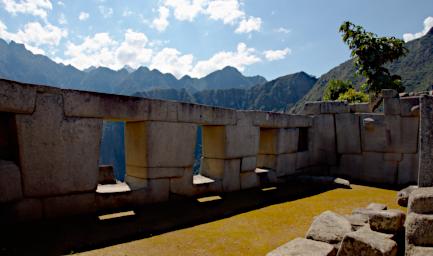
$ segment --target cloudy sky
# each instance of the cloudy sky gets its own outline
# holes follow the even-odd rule
[[[326,0],[140,0],[0,0],[0,38],[24,43],[28,49],[35,53],[47,55],[51,59],[83,69],[93,66],[104,66],[120,70],[125,64],[134,67],[145,66],[174,74],[178,78],[187,74],[194,77],[200,77],[230,64],[249,76],[259,74],[269,79],[303,70],[317,77],[349,58],[349,52],[341,40],[338,30],[339,25],[347,19],[378,34],[412,40],[425,34],[433,25],[433,0],[410,1],[406,0]]]

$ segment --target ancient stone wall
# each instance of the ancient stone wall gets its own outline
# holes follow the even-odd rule
[[[293,115],[252,111],[239,111],[193,104],[60,89],[49,87],[24,84],[0,79],[0,215],[7,220],[22,220],[52,218],[68,215],[94,213],[112,209],[165,201],[181,197],[196,196],[212,193],[224,193],[282,182],[297,174],[342,175],[363,181],[396,184],[413,182],[417,179],[418,127],[419,115],[414,106],[418,105],[419,98],[399,98],[395,94],[385,99],[385,114],[368,113],[368,105],[351,105],[341,102],[326,103],[322,102],[307,103],[304,115]],[[102,125],[103,120],[125,121],[125,138],[126,172],[125,183],[100,185],[98,179],[100,170],[99,159]],[[194,151],[196,143],[196,133],[198,125],[202,125],[203,156],[199,175],[193,175]]]

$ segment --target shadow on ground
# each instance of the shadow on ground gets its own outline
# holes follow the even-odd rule
[[[149,237],[163,233],[196,225],[232,216],[241,213],[271,205],[307,197],[338,188],[338,185],[290,183],[264,189],[257,189],[247,190],[225,194],[220,194],[221,199],[207,202],[199,202],[194,198],[183,198],[165,203],[155,204],[132,209],[118,209],[125,211],[133,210],[136,215],[106,220],[99,220],[97,215],[91,216],[84,216],[47,221],[6,225],[1,228],[0,237],[0,255],[52,255],[67,254],[94,249],[116,244]]]

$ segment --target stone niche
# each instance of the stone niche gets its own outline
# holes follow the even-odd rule
[[[159,178],[178,177],[183,175],[185,167],[192,167],[194,160],[194,150],[196,142],[197,125],[186,123],[165,122],[155,121],[145,121],[141,122],[126,122],[125,130],[126,166],[126,175],[139,178]]]

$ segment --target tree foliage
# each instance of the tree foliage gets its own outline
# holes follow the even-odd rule
[[[366,32],[362,26],[356,25],[350,22],[346,21],[340,27],[339,31],[343,34],[342,37],[343,41],[348,45],[354,58],[357,68],[357,72],[365,77],[367,82],[360,89],[377,94],[383,89],[394,89],[400,92],[404,91],[401,81],[401,77],[397,75],[391,75],[388,69],[384,67],[384,65],[397,59],[406,54],[407,50],[404,45],[404,41],[393,37],[379,37],[375,34],[371,32]]]
[[[354,89],[354,85],[349,81],[335,80],[330,80],[327,85],[323,96],[323,100],[327,101],[331,101],[336,100],[339,98],[340,94],[342,94],[346,92],[350,89]]]
[[[363,92],[357,91],[354,89],[349,89],[349,90],[339,95],[338,99],[336,100],[342,101],[346,101],[350,103],[357,103],[368,102],[369,100],[369,95]]]

